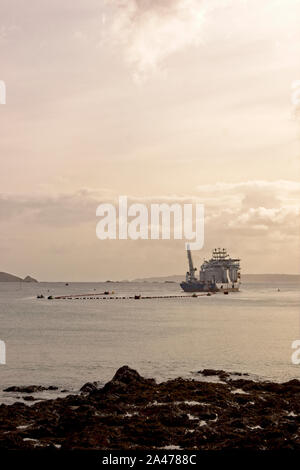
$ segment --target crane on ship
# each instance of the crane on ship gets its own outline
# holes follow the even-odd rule
[[[191,253],[190,246],[188,243],[187,248],[187,254],[189,267],[189,271],[186,274],[186,279],[189,280],[196,280],[195,271],[196,273],[197,269],[198,268],[194,267]]]

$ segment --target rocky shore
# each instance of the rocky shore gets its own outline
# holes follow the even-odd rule
[[[22,403],[0,406],[0,449],[111,449],[137,449],[141,450],[152,449],[219,450],[248,449],[255,450],[300,449],[300,381],[294,380],[281,384],[269,382],[257,382],[250,380],[241,374],[240,378],[234,379],[227,372],[210,370],[199,371],[199,376],[217,376],[222,380],[217,383],[207,382],[179,378],[158,384],[152,379],[143,378],[133,369],[123,365],[116,373],[112,380],[100,389],[93,383],[84,384],[79,394],[48,400],[43,400],[29,405]],[[19,387],[14,387],[8,391],[30,393],[43,390],[38,386],[30,386],[26,391]]]

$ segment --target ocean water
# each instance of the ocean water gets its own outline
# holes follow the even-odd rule
[[[36,284],[0,283],[0,339],[6,342],[7,364],[0,366],[0,401],[5,402],[12,398],[1,391],[7,386],[33,384],[54,385],[74,391],[87,381],[98,381],[105,384],[120,366],[127,364],[146,376],[155,378],[159,381],[179,376],[188,377],[197,377],[196,371],[203,368],[224,369],[230,371],[247,372],[260,378],[282,381],[300,377],[300,367],[291,363],[292,342],[300,337],[300,284],[286,283],[279,285],[256,283],[242,284],[241,292],[208,296],[164,299],[81,300],[60,300],[36,299],[37,295],[91,294],[114,290],[115,295],[178,295],[182,293],[177,283],[152,282],[121,283],[70,283],[68,287],[63,283],[42,283]]]

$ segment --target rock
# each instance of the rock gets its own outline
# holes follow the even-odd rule
[[[30,395],[28,396],[23,396],[22,398],[26,401],[36,401],[37,399]]]
[[[300,392],[300,381],[296,379],[292,379],[294,380],[291,380],[282,384],[281,384],[284,391],[288,390],[293,392],[298,393]]]
[[[155,379],[147,379],[141,376],[136,370],[132,369],[126,365],[118,369],[111,381],[106,384],[103,388],[104,393],[111,392],[118,393],[127,393],[129,388],[135,388],[143,386],[145,387],[155,385]]]
[[[136,371],[124,365],[103,388],[98,388],[97,382],[90,382],[81,387],[83,393],[27,404],[0,405],[0,449],[54,449],[58,452],[59,445],[63,450],[82,449],[106,450],[155,449],[168,446],[209,451],[241,449],[253,450],[300,449],[299,429],[300,425],[300,381],[291,381],[281,384],[275,384],[271,382],[255,382],[241,378],[220,383],[178,378],[157,384],[153,379],[144,378]],[[206,376],[220,376],[225,371],[214,371]],[[23,397],[28,402],[36,399],[30,395]],[[231,393],[239,388],[248,393]],[[38,387],[39,392],[41,386],[31,386],[22,388]]]
[[[27,386],[12,386],[7,388],[2,391],[6,392],[10,392],[29,393],[34,393],[49,390],[58,390],[58,387],[54,386],[45,387],[37,385],[31,385]]]
[[[188,424],[189,420],[187,413],[183,411],[179,408],[177,406],[173,406],[171,407],[163,410],[159,410],[157,414],[158,420],[164,425],[172,427],[180,427],[185,426],[185,428]]]
[[[227,378],[231,375],[227,372],[222,370],[206,369],[204,369],[199,371],[198,372],[198,373],[203,375],[207,377],[210,376],[218,376],[223,379]]]
[[[130,368],[130,367],[126,365],[118,369],[110,383],[114,383],[119,382],[127,384],[137,383],[141,384],[153,384],[156,382],[152,379],[146,379],[139,374],[136,370]]]
[[[229,372],[222,370],[206,369],[202,369],[204,370],[199,370],[197,373],[201,374],[205,376],[218,376],[222,379],[226,379],[230,377],[231,375],[240,376],[249,376],[249,374],[248,373],[236,372]]]
[[[45,389],[41,386],[33,385],[29,386],[12,386],[7,388],[2,391],[7,392],[12,392],[29,393],[33,393],[42,391]]]
[[[97,390],[98,388],[98,382],[87,382],[87,383],[83,385],[80,389],[80,391],[84,393],[88,393],[94,390]]]

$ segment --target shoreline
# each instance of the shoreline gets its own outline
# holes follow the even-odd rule
[[[300,449],[300,381],[295,379],[282,383],[250,380],[247,374],[239,374],[240,378],[233,379],[230,373],[220,370],[205,369],[199,372],[199,376],[218,377],[220,382],[212,382],[178,378],[159,383],[152,379],[145,378],[127,366],[122,366],[116,373],[112,379],[101,388],[95,383],[87,383],[81,388],[79,393],[53,399],[42,400],[29,405],[17,402],[12,405],[0,405],[0,449],[40,449],[136,450],[171,449],[178,450],[225,450],[244,449],[255,450]],[[37,386],[26,391],[20,387],[15,387],[14,392],[26,393],[43,391]]]

